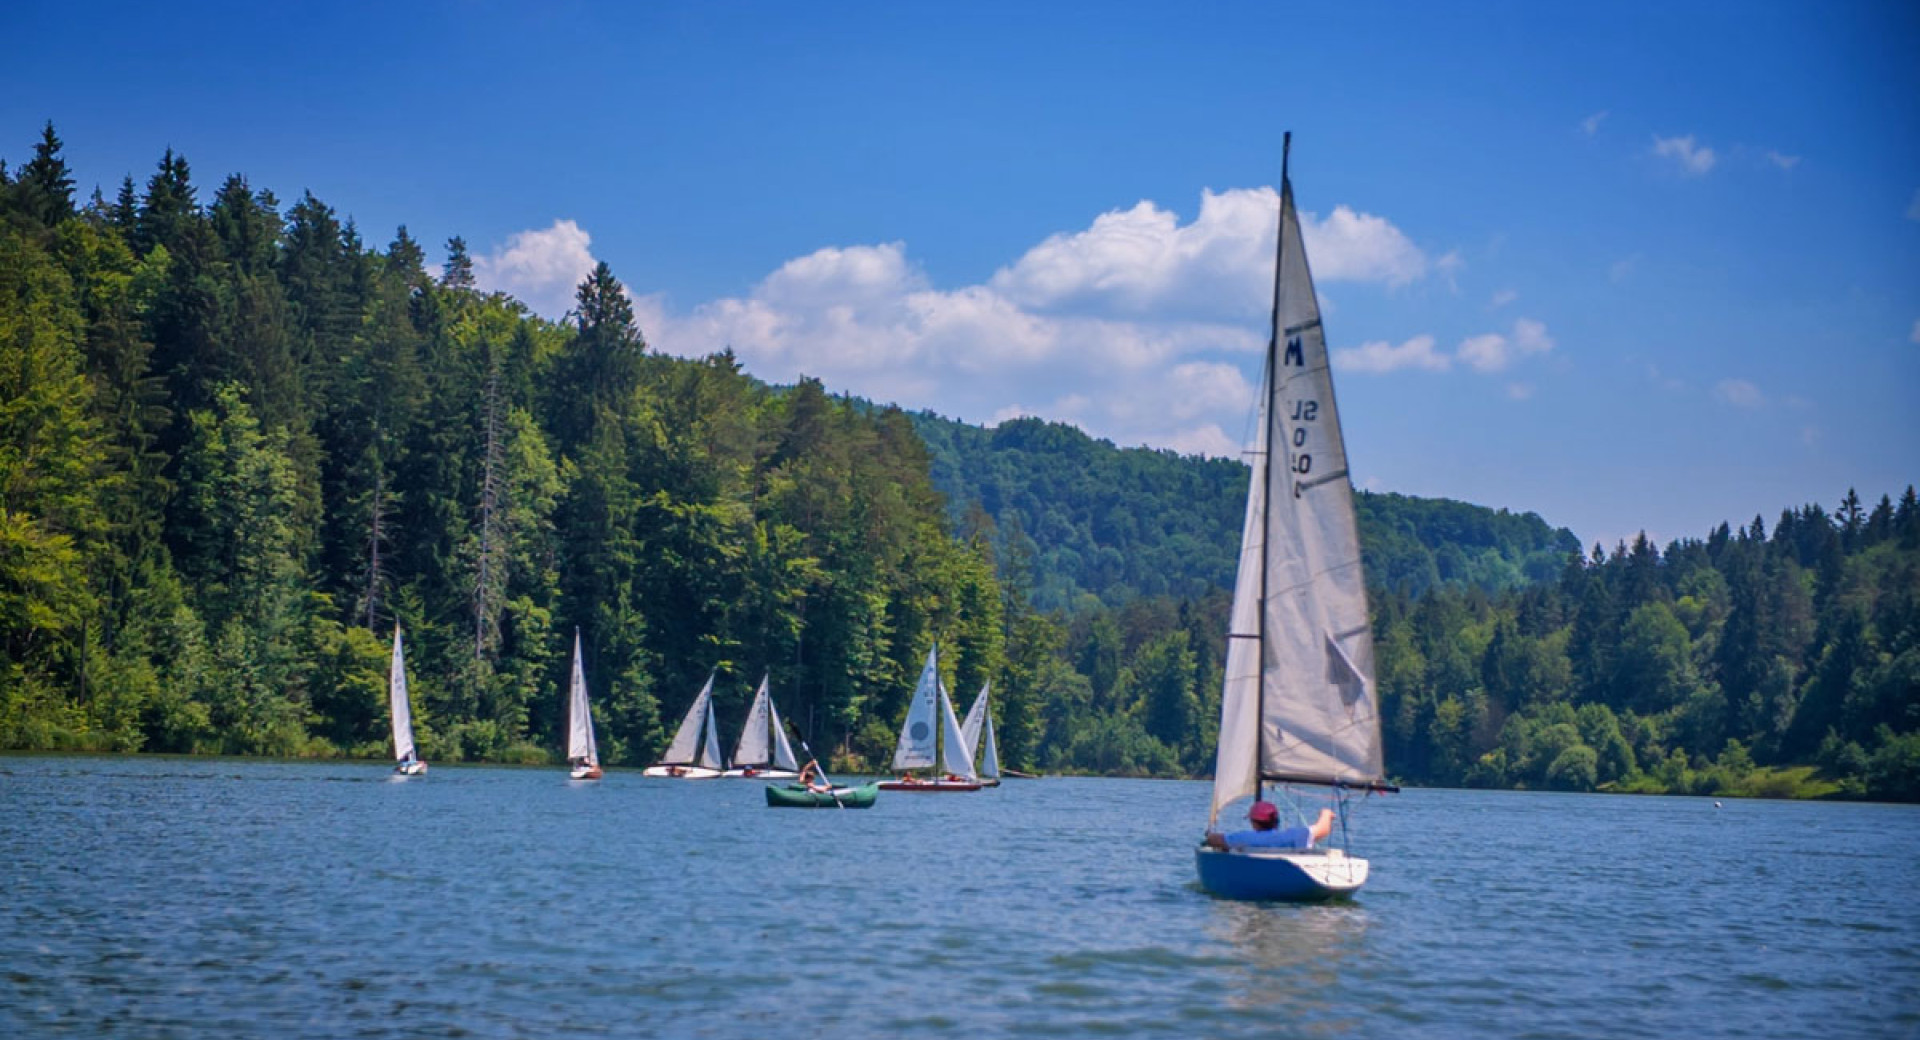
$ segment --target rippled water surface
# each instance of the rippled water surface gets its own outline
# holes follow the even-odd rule
[[[436,766],[425,781],[392,782],[379,766],[168,759],[0,757],[0,1036],[477,1037],[1510,1036],[1545,1037],[1920,1036],[1920,808],[1882,806],[1477,792],[1415,791],[1362,804],[1353,816],[1354,851],[1374,860],[1373,882],[1353,904],[1298,907],[1214,901],[1194,887],[1191,845],[1205,819],[1207,787],[1194,783],[1046,778],[970,795],[885,794],[871,811],[768,810],[756,781],[655,781],[617,770],[599,785],[572,785],[557,771]]]

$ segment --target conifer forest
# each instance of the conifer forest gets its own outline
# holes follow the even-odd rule
[[[572,312],[554,322],[476,284],[468,246],[364,229],[311,193],[286,201],[239,173],[209,180],[174,151],[109,190],[76,186],[51,123],[0,166],[0,749],[331,757],[387,754],[387,667],[395,625],[406,635],[420,751],[431,760],[543,763],[559,758],[572,641],[579,632],[603,755],[611,765],[649,764],[710,672],[727,742],[763,673],[794,731],[844,771],[884,770],[924,655],[937,640],[947,685],[964,701],[990,682],[1002,759],[1015,770],[1200,777],[1211,769],[1231,585],[1248,476],[1244,462],[1117,447],[1064,425],[1022,419],[987,429],[843,396],[813,378],[778,387],[756,380],[729,351],[690,360],[652,349],[617,275],[602,262],[579,284]],[[1673,541],[1586,547],[1536,516],[1386,493],[1360,496],[1388,771],[1405,784],[1920,800],[1920,503],[1908,488],[1852,489]]]

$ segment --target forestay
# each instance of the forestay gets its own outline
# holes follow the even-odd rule
[[[582,761],[597,766],[598,761],[584,672],[580,637],[577,631],[569,696],[568,749],[567,753],[569,761]]]
[[[710,694],[707,699],[707,707],[705,717],[705,737],[700,758],[697,764],[701,767],[718,771],[726,768],[720,754],[716,723]]]
[[[1214,815],[1224,803],[1256,791],[1259,779],[1323,784],[1384,782],[1372,645],[1353,500],[1323,331],[1290,183],[1283,177],[1272,341],[1233,612],[1216,773]]]
[[[892,768],[901,771],[935,766],[937,748],[936,719],[939,684],[937,672],[937,647],[930,649],[911,700],[893,757]]]
[[[390,668],[390,704],[395,760],[404,762],[417,757],[416,748],[411,724],[409,694],[405,668],[401,632],[396,624]]]
[[[765,766],[769,759],[769,714],[770,702],[768,680],[764,676],[747,715],[733,758],[735,768]]]
[[[768,710],[774,745],[774,763],[777,768],[788,771],[797,771],[799,766],[777,710],[769,695],[767,700]],[[763,678],[763,689],[766,684]]]
[[[709,713],[714,676],[711,674],[685,715],[661,761],[668,765],[688,765],[693,763],[699,750],[702,725]]]
[[[944,684],[938,682],[936,678],[943,733],[943,739],[940,756],[942,771],[970,780],[977,779],[973,766],[971,746],[962,733],[959,722]]]
[[[997,779],[1000,774],[989,701],[990,683],[983,685],[961,726],[962,736],[968,748],[978,750],[979,775],[983,779]]]

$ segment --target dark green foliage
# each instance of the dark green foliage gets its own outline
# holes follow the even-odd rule
[[[647,763],[711,671],[726,740],[763,673],[795,731],[848,767],[884,768],[924,653],[937,642],[945,681],[963,705],[989,683],[1005,766],[1150,775],[1202,775],[1211,768],[1231,584],[1248,473],[1239,462],[1115,448],[1062,425],[1022,419],[989,431],[834,396],[813,378],[776,390],[751,379],[729,352],[691,361],[650,353],[623,286],[604,263],[584,279],[567,322],[547,323],[505,296],[475,291],[473,260],[456,237],[438,281],[403,227],[383,253],[311,193],[288,210],[235,174],[201,207],[186,160],[169,150],[145,186],[76,211],[59,139],[48,125],[25,166],[0,169],[0,747],[377,756],[386,752],[385,664],[395,624],[407,633],[417,738],[428,758],[545,762],[558,751],[573,634],[580,633],[605,758]],[[1362,539],[1374,592],[1378,675],[1390,771],[1414,783],[1795,794],[1790,765],[1854,796],[1920,798],[1920,504],[1911,488],[1871,507],[1849,488],[1832,513],[1813,505],[1660,549],[1645,539],[1590,555],[1535,516],[1393,495],[1360,495]]]
[[[914,421],[931,452],[934,485],[947,496],[953,521],[961,525],[968,510],[979,508],[999,526],[1003,549],[1018,538],[1035,561],[1034,603],[1046,609],[1072,609],[1086,593],[1113,607],[1139,596],[1193,597],[1232,583],[1248,482],[1247,466],[1231,458],[1206,460],[1142,448],[1121,450],[1065,424],[1020,418],[986,430],[921,412]],[[1440,583],[1476,585],[1491,591],[1552,579],[1577,544],[1570,532],[1550,528],[1534,514],[1514,514],[1451,501],[1361,492],[1358,509],[1365,564],[1373,584],[1418,595]]]

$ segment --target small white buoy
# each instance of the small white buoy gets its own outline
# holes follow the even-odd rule
[[[1721,808],[1721,802],[1715,800],[1714,804],[1714,808],[1718,809]]]

